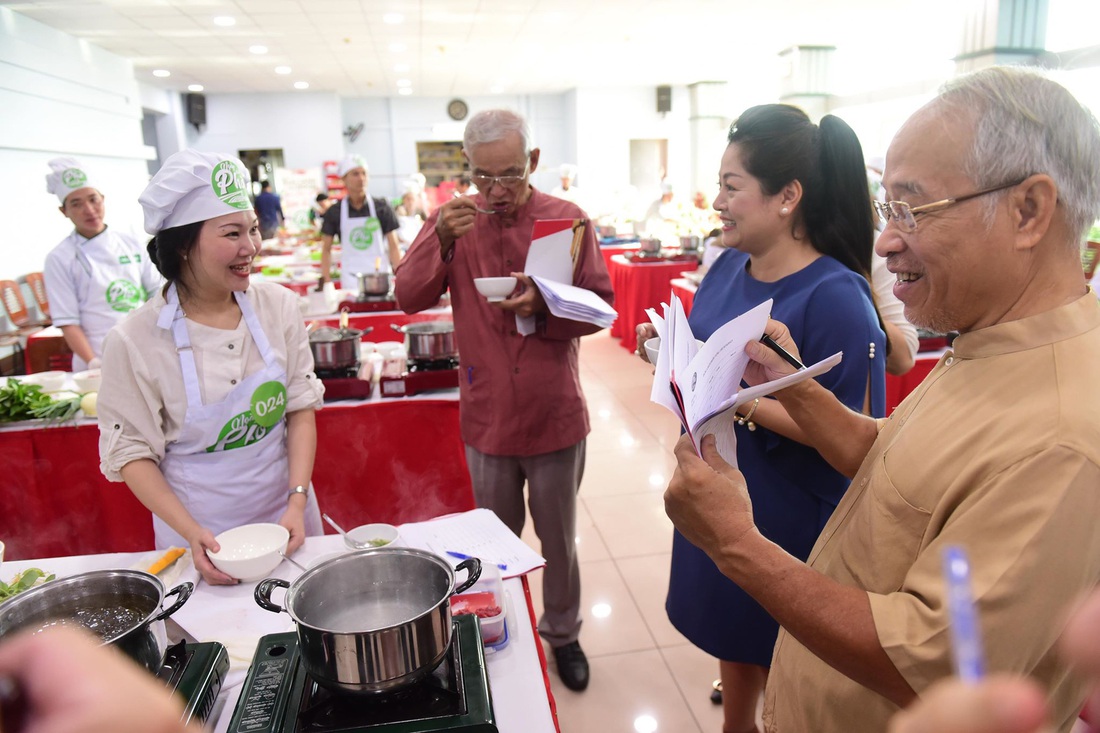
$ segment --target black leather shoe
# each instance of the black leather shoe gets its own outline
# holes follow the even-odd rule
[[[574,691],[582,691],[587,688],[589,681],[589,665],[585,653],[581,648],[579,642],[575,641],[560,647],[553,648],[554,657],[556,662],[559,676],[567,688]]]

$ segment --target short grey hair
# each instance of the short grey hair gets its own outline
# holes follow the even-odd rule
[[[495,142],[504,138],[511,133],[518,133],[522,139],[525,155],[530,153],[532,146],[532,137],[529,125],[521,115],[511,110],[505,109],[490,109],[475,114],[466,125],[463,142],[463,148],[469,155],[475,146],[485,143]]]
[[[997,186],[1035,174],[1048,174],[1057,186],[1059,200],[1065,211],[1065,221],[1078,247],[1100,211],[1100,129],[1094,116],[1064,87],[1049,79],[1040,70],[1015,66],[995,66],[953,79],[943,85],[938,99],[974,116],[976,120],[973,143],[962,170],[979,189]],[[992,197],[987,204],[987,218],[991,220],[998,197]]]

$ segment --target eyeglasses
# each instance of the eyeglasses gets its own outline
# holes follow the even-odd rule
[[[962,196],[948,198],[927,204],[911,207],[908,203],[899,201],[872,201],[874,209],[884,220],[896,222],[903,231],[911,233],[917,229],[916,215],[942,210],[959,203],[975,198],[1017,186],[1024,181],[1026,177],[1016,181]]]
[[[529,171],[530,165],[530,159],[528,159],[522,175],[489,176],[476,174],[471,176],[471,179],[477,187],[479,191],[488,192],[493,186],[498,184],[507,189],[513,190],[519,187],[525,181]]]

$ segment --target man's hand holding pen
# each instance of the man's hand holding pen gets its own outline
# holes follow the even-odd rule
[[[765,329],[764,338],[771,340],[770,344],[764,341],[750,341],[746,346],[745,351],[750,360],[743,377],[748,384],[753,386],[783,377],[805,368],[801,363],[798,351],[785,325],[770,318]]]

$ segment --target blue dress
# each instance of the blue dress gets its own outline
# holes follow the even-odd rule
[[[748,255],[728,249],[716,260],[697,290],[689,320],[694,335],[703,341],[726,322],[772,297],[772,317],[787,325],[804,363],[811,364],[843,350],[843,362],[816,379],[849,407],[862,412],[869,379],[872,415],[882,416],[885,405],[885,337],[874,309],[867,281],[831,257],[822,256],[798,272],[772,283],[758,282],[747,271]],[[737,425],[737,459],[751,498],[755,523],[763,535],[803,561],[846,490],[848,479],[830,467],[815,450],[758,426],[754,432]],[[675,531],[666,611],[672,624],[697,647],[721,660],[769,666],[779,627],[766,611],[719,570],[708,556]]]

